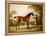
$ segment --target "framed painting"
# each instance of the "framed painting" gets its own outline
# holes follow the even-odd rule
[[[5,28],[6,30],[5,31],[6,35],[10,35],[15,34],[13,35],[24,34],[29,34],[42,33],[46,30],[43,29],[45,28],[44,24],[45,20],[44,19],[45,15],[44,12],[45,14],[44,7],[45,9],[44,4],[44,3],[33,2],[29,2],[19,1],[6,1],[5,4],[5,9],[6,7],[5,12],[6,10],[5,15],[5,20],[6,18],[5,23]]]

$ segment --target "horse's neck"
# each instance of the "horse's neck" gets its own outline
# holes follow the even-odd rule
[[[29,14],[25,16],[30,16],[32,14]]]

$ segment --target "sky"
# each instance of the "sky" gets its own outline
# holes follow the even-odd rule
[[[10,4],[10,13],[12,11],[16,11],[17,14],[13,14],[16,16],[25,16],[29,13],[32,12],[32,8],[31,10],[29,9],[28,8],[29,5],[25,5],[15,4]],[[32,6],[31,4],[30,6]]]

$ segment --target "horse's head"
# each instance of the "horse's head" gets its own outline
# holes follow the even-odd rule
[[[29,13],[34,16],[33,12]]]

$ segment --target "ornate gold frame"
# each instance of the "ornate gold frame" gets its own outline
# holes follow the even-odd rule
[[[45,9],[44,11],[45,7],[45,5],[44,7],[45,3],[40,3],[34,2],[30,2],[18,1],[5,1],[5,34],[6,36],[9,35],[13,35],[24,34],[32,34],[37,33],[41,33],[45,32]],[[43,22],[43,31],[39,32],[27,32],[21,33],[23,32],[17,33],[8,33],[8,20],[9,22],[8,17],[9,12],[7,11],[11,10],[9,8],[9,3],[12,4],[30,4],[28,5],[33,4],[42,4],[43,6],[43,20],[42,18]]]

